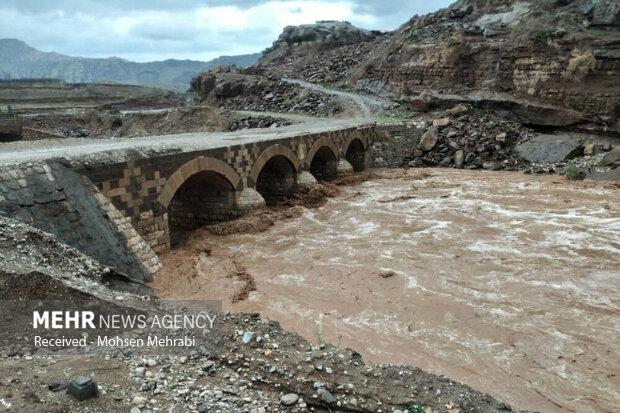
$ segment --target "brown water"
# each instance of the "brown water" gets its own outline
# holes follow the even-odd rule
[[[161,288],[160,296],[225,298],[228,310],[258,312],[315,342],[324,341],[358,350],[371,363],[409,364],[460,381],[517,407],[550,412],[617,412],[620,408],[619,350],[620,312],[620,187],[610,183],[569,182],[560,177],[536,177],[504,172],[470,172],[454,170],[427,170],[432,176],[426,178],[418,172],[382,171],[383,178],[346,188],[342,195],[316,210],[303,209],[299,217],[279,222],[266,233],[214,236],[199,232],[187,246],[164,257],[166,266],[155,286]],[[244,302],[229,304],[235,288],[243,288],[243,282],[233,275],[244,266],[255,279],[257,289]]]

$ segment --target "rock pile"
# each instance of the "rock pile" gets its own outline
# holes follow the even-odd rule
[[[490,412],[510,411],[510,407],[452,381],[427,374],[413,368],[390,366],[366,366],[360,355],[350,349],[342,350],[329,345],[311,345],[300,337],[283,331],[276,322],[262,322],[257,315],[231,314],[221,316],[217,321],[208,343],[181,355],[169,354],[147,355],[112,355],[111,360],[124,364],[124,368],[119,369],[128,385],[120,386],[100,380],[107,392],[107,399],[131,406],[131,412],[149,411],[155,408],[167,410],[171,406],[181,407],[186,411],[207,412],[211,411],[259,413],[264,412],[304,412],[330,410],[363,412],[396,411],[409,411],[416,406],[424,412],[439,412],[449,405],[459,412],[469,411]]]
[[[0,269],[14,273],[23,274],[35,271],[41,272],[57,278],[76,279],[83,277],[100,280],[104,274],[109,273],[109,269],[101,265],[95,260],[61,242],[53,235],[39,230],[18,220],[0,217]]]
[[[439,166],[472,169],[487,169],[491,170],[508,169],[515,169],[526,163],[515,151],[515,145],[519,142],[526,139],[532,132],[516,122],[506,120],[491,113],[476,111],[465,105],[459,105],[445,113],[428,124],[426,132],[422,136],[419,144],[412,154],[405,159],[405,163],[409,166]]]
[[[590,136],[578,134],[565,133],[556,135],[537,134],[530,139],[519,144],[516,149],[520,156],[529,162],[529,166],[525,169],[525,173],[550,174],[555,173],[565,175],[571,179],[582,179],[586,178],[618,180],[620,161],[620,146],[615,146],[608,141],[592,141]]]
[[[343,109],[337,101],[332,97],[320,92],[304,89],[298,86],[279,81],[267,84],[259,91],[237,96],[222,102],[227,109],[259,111],[268,111],[285,113],[289,112],[294,113],[303,113],[318,116],[333,116],[343,111]]]
[[[353,71],[357,69],[360,64],[360,56],[367,56],[375,43],[375,41],[366,41],[358,44],[348,45],[329,48],[311,53],[304,53],[296,51],[272,57],[267,57],[261,61],[261,67],[279,75],[291,78],[304,80],[317,83],[336,83],[344,80],[351,75]]]
[[[481,110],[462,103],[446,111],[436,111],[426,115],[421,113],[429,110],[422,99],[413,100],[413,106],[424,119],[415,123],[416,129],[421,136],[412,140],[412,144],[416,145],[414,149],[402,142],[398,143],[409,153],[400,162],[401,166],[418,167],[434,166],[473,169],[502,170],[521,170],[526,173],[569,175],[569,171],[574,171],[573,175],[584,178],[617,180],[620,175],[617,169],[620,163],[616,138],[560,129],[544,129],[545,133],[528,127],[511,117],[507,118],[502,115],[502,111]]]
[[[291,124],[291,122],[285,119],[280,118],[276,118],[268,116],[251,116],[238,119],[233,120],[229,130],[234,131],[245,129],[256,128],[263,128],[276,127],[287,126]]]
[[[253,74],[244,74],[237,71],[231,72],[208,72],[198,75],[192,82],[192,89],[198,101],[218,104],[230,110],[239,110],[306,113],[311,115],[332,116],[343,110],[334,97],[315,91],[308,90],[296,85],[276,80],[272,77]]]

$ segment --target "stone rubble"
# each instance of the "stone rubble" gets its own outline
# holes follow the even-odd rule
[[[525,128],[521,124],[505,120],[491,113],[485,113],[463,106],[458,106],[446,112],[443,117],[437,117],[420,125],[422,129],[426,128],[418,146],[405,160],[405,164],[412,167],[431,166],[453,167],[471,169],[515,169],[527,163],[515,153],[515,147],[517,143],[528,138],[533,132]]]
[[[238,119],[234,119],[229,129],[230,131],[234,131],[246,129],[257,128],[269,128],[285,126],[292,124],[291,122],[285,119],[280,118],[276,118],[269,116],[251,116]]]
[[[232,72],[215,72],[211,71],[203,73],[194,78],[192,82],[192,90],[199,102],[207,102],[218,105],[230,110],[263,111],[286,113],[302,113],[317,116],[332,116],[342,112],[343,108],[334,98],[319,92],[308,90],[300,86],[277,80],[273,77],[246,71],[236,70]]]

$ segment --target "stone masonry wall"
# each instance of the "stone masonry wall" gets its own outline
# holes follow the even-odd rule
[[[66,137],[54,134],[49,132],[31,128],[23,128],[22,131],[20,140],[29,141],[39,140],[46,139],[63,139]]]
[[[170,235],[168,210],[157,201],[168,179],[185,164],[200,157],[208,157],[223,161],[233,169],[241,179],[241,184],[234,190],[240,192],[246,188],[255,188],[256,183],[252,180],[250,173],[255,162],[264,151],[273,145],[285,145],[296,155],[303,165],[307,154],[316,140],[328,137],[339,149],[352,137],[360,138],[369,149],[374,137],[374,125],[360,128],[352,128],[316,134],[307,134],[295,137],[185,153],[169,154],[144,158],[138,157],[129,161],[113,164],[80,166],[76,165],[77,170],[91,179],[100,190],[124,216],[130,218],[134,227],[156,252],[163,252],[170,248]]]
[[[15,167],[0,169],[0,214],[11,218],[15,218],[42,230],[54,234],[65,243],[96,259],[101,263],[138,281],[150,280],[152,276],[161,266],[159,259],[151,248],[139,235],[131,225],[130,221],[86,178],[81,176],[58,162],[51,161],[43,163],[30,163]]]
[[[93,191],[96,200],[100,208],[104,213],[104,217],[111,221],[121,235],[125,242],[125,246],[133,256],[138,258],[138,264],[144,267],[146,271],[145,281],[150,281],[155,273],[162,268],[162,264],[157,254],[141,236],[132,225],[131,220],[123,215],[110,201],[107,197],[100,192],[85,176],[83,179],[85,184],[90,186]]]
[[[417,128],[415,124],[408,123],[385,125],[377,126],[376,131],[376,138],[372,147],[372,167],[380,168],[389,167],[398,167],[403,166],[406,156],[414,151],[419,142],[424,129]]]

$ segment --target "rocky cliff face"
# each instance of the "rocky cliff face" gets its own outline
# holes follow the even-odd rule
[[[330,21],[319,21],[316,23],[297,26],[288,26],[284,28],[283,32],[273,44],[271,48],[266,51],[267,55],[281,52],[294,46],[312,44],[324,46],[334,46],[354,44],[366,41],[373,40],[379,36],[379,32],[366,30],[355,27],[350,22]]]
[[[360,60],[368,56],[375,43],[386,36],[384,33],[357,28],[348,22],[321,21],[316,24],[286,27],[283,32],[270,48],[266,50],[259,63],[260,66],[277,75],[281,75],[313,81],[330,82],[342,81],[350,71],[359,65]]]
[[[416,94],[425,89],[437,89],[454,92],[482,91],[507,93],[514,96],[587,112],[609,115],[618,115],[620,90],[620,3],[615,0],[556,0],[528,1],[460,0],[450,7],[426,16],[413,18],[392,35],[390,41],[377,49],[349,80],[358,85],[363,85],[369,81],[381,81],[389,91],[398,96]]]
[[[417,95],[425,90],[434,90],[441,93],[478,94],[516,98],[607,116],[617,117],[620,107],[620,3],[616,0],[459,0],[449,7],[428,15],[413,18],[395,32],[384,34],[369,32],[367,36],[353,37],[342,36],[342,42],[330,42],[334,35],[317,36],[307,27],[288,28],[261,61],[260,65],[273,73],[318,82],[337,83],[368,92],[403,97]]]
[[[426,131],[432,145],[400,155],[400,163],[412,166],[452,166],[460,168],[523,168],[525,164],[538,162],[534,158],[526,159],[515,147],[542,132],[544,136],[535,151],[559,153],[558,145],[547,145],[559,139],[568,150],[566,156],[559,156],[561,163],[577,152],[589,158],[587,168],[600,166],[595,148],[608,151],[620,135],[620,1],[613,0],[459,0],[449,7],[428,15],[414,17],[396,31],[341,43],[331,43],[325,40],[306,42],[290,41],[295,30],[288,29],[259,63],[259,69],[273,77],[285,76],[391,98],[402,103],[400,116],[412,109],[422,132]],[[534,167],[535,171],[562,170],[557,166]]]

